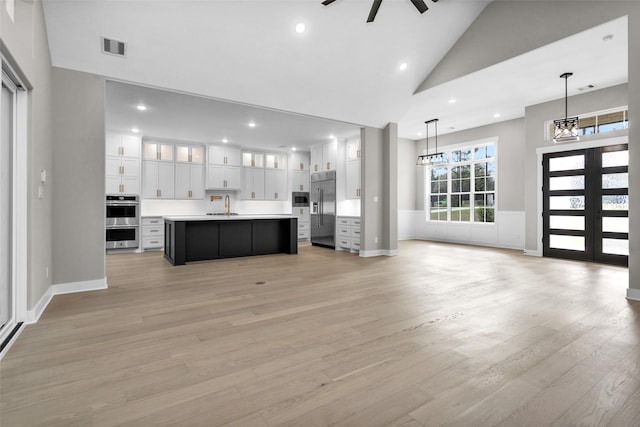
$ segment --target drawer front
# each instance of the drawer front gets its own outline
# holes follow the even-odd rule
[[[143,237],[151,237],[156,236],[160,238],[164,235],[164,226],[143,226]]]
[[[149,249],[162,248],[164,244],[164,240],[162,236],[156,236],[154,237],[143,237],[142,241],[144,250],[145,249]]]
[[[338,225],[341,226],[349,226],[350,224],[350,219],[346,218],[339,217],[338,220]]]
[[[351,218],[351,223],[353,226],[357,226],[359,227],[361,223],[361,219],[359,218],[353,218],[352,220]]]
[[[163,225],[164,223],[162,217],[148,217],[146,218],[142,218],[142,225],[144,226],[148,225],[153,226]]]
[[[300,228],[298,231],[298,239],[307,239],[310,237],[310,233],[309,229],[301,230]]]
[[[340,227],[339,225],[337,234],[340,236],[346,237],[350,237],[351,235],[351,231],[349,227],[341,226]]]
[[[339,236],[337,240],[338,246],[342,248],[350,249],[351,247],[351,239],[347,237],[345,237]]]
[[[351,231],[351,237],[354,238],[360,239],[361,232],[359,227],[357,228],[353,228],[352,226]]]
[[[351,249],[354,250],[359,251],[360,249],[360,239],[358,238],[352,238],[351,241]]]

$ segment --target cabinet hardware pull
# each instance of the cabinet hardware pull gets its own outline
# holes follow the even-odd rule
[[[159,189],[157,189],[157,193],[156,191],[157,197],[161,197],[161,190]]]
[[[330,164],[330,162],[327,162],[327,166],[326,169],[329,170],[331,169]]]
[[[303,185],[301,183],[300,187],[300,191],[304,190],[303,189]]]
[[[188,157],[188,161],[191,162],[192,162],[192,154],[189,154]]]
[[[122,193],[124,192],[124,186],[123,184],[119,184],[119,192]]]
[[[357,158],[360,158],[361,157],[360,150],[357,150]]]
[[[275,196],[275,198],[278,199],[278,194],[276,191]]]
[[[252,192],[252,198],[255,198],[255,192]]]
[[[274,168],[278,169],[276,168],[278,168],[278,163],[276,160],[274,163]]]
[[[314,165],[314,170],[316,173],[318,169],[318,165]]]
[[[304,163],[300,162],[300,169],[303,170],[304,168],[303,164]]]

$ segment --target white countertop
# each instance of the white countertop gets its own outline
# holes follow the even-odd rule
[[[277,214],[270,215],[250,214],[243,214],[239,215],[233,215],[229,216],[223,215],[192,215],[170,216],[163,216],[164,219],[175,221],[218,221],[241,220],[270,219],[286,219],[297,218],[291,215]]]

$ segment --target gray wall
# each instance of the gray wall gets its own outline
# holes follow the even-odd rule
[[[524,187],[526,220],[525,231],[525,249],[533,251],[538,248],[537,223],[538,225],[537,207],[539,191],[537,184],[537,175],[538,167],[536,150],[538,147],[553,146],[553,141],[544,141],[544,122],[555,119],[564,112],[564,98],[554,101],[527,107],[525,112],[526,118],[526,143],[524,171],[525,180]],[[573,116],[626,105],[628,101],[627,84],[570,97],[568,103],[568,115]],[[612,138],[612,134],[603,134],[594,136],[590,139]]]
[[[51,63],[41,2],[15,1],[15,22],[9,18],[3,3],[0,9],[0,49],[23,80],[29,90],[28,97],[29,120],[28,125],[28,200],[27,225],[28,231],[27,290],[27,308],[32,309],[51,285],[52,247],[52,202],[54,195],[51,185],[56,179],[52,169],[52,152],[54,144],[52,140],[52,119],[51,114],[52,100]],[[47,170],[49,178],[44,187],[44,199],[37,198],[41,170]]]
[[[361,187],[362,191],[361,202],[361,224],[362,229],[361,240],[361,251],[372,251],[380,249],[382,245],[384,213],[381,201],[383,197],[383,176],[381,172],[383,168],[382,148],[383,142],[383,130],[364,126],[361,130]]]
[[[56,197],[53,203],[53,219],[55,226],[53,233],[54,248],[53,259],[53,284],[58,284],[105,279],[104,244],[105,126],[105,82],[103,78],[89,74],[53,67],[54,99],[53,107],[54,121],[53,134],[56,148],[53,154],[55,179],[53,183]]]
[[[524,211],[524,160],[523,155],[525,144],[525,122],[522,118],[448,134],[438,136],[438,147],[443,148],[449,145],[455,145],[492,137],[498,137],[498,175],[497,210],[502,211]],[[415,166],[415,161],[418,155],[423,153],[425,146],[425,138],[417,141],[412,164],[401,165],[400,168],[412,167],[416,171],[415,186],[415,208],[423,211],[424,207],[425,186],[424,167]],[[434,143],[430,137],[430,144]]]
[[[411,210],[422,209],[422,207],[417,207],[416,202],[416,179],[417,167],[415,164],[417,159],[416,148],[416,141],[402,138],[398,138],[398,147],[397,151],[398,161],[398,184],[397,188],[398,206],[398,210]]]
[[[383,233],[384,237],[383,246],[385,250],[394,251],[398,249],[398,179],[398,147],[397,124],[393,123],[389,123],[383,130],[383,175],[384,195],[383,206],[384,214]]]

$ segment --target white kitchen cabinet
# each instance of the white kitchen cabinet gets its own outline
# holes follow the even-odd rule
[[[361,156],[361,150],[360,137],[347,140],[346,145],[346,162],[351,161],[360,160]]]
[[[320,172],[323,170],[323,144],[318,144],[320,145],[315,145],[311,147],[310,157],[311,173]]]
[[[176,147],[176,162],[184,163],[203,164],[204,162],[204,146],[178,144]]]
[[[143,144],[143,160],[153,160],[170,162],[174,162],[174,144],[170,143],[159,142],[150,140],[146,140]]]
[[[264,160],[265,156],[264,153],[258,152],[250,152],[246,151],[242,153],[242,167],[249,167],[264,168]]]
[[[337,238],[336,240],[338,248],[352,252],[359,252],[360,249],[361,223],[360,217],[337,217]]]
[[[359,160],[357,161],[350,161],[346,163],[346,199],[359,199],[361,195],[361,164]]]
[[[241,166],[241,149],[234,147],[226,146],[208,145],[208,164],[211,165],[236,166]]]
[[[337,139],[327,143],[316,145],[311,147],[311,173],[333,170],[336,169],[337,145]]]
[[[209,165],[207,169],[206,188],[210,190],[239,190],[241,187],[241,168],[237,167],[215,166]]]
[[[105,152],[106,156],[116,156],[123,157],[140,158],[140,152],[141,142],[140,138],[135,136],[107,133],[105,140]]]
[[[309,166],[310,157],[309,153],[296,151],[291,154],[291,170],[304,170],[309,171]]]
[[[336,170],[337,146],[337,139],[323,145],[323,163],[325,171],[332,170]]]
[[[142,217],[142,247],[144,250],[157,249],[162,249],[164,246],[164,221],[162,217]]]
[[[261,168],[242,168],[242,185],[241,198],[247,200],[265,200],[265,170]]]
[[[265,168],[270,169],[276,169],[285,170],[287,167],[287,154],[276,154],[266,153],[265,156]]]
[[[292,178],[292,191],[297,192],[299,191],[304,192],[308,192],[310,187],[310,175],[309,171],[305,170],[293,170],[291,174]]]
[[[125,135],[111,134],[107,134],[105,141],[107,155],[105,157],[105,194],[139,194],[140,144],[140,138]]]
[[[298,217],[298,233],[297,231],[298,240],[308,240],[310,237],[310,212],[309,207],[293,207],[292,212],[292,216]]]
[[[204,166],[200,164],[176,163],[175,166],[175,199],[204,199]]]
[[[287,183],[287,171],[270,169],[266,169],[264,172],[264,200],[288,200]]]
[[[143,174],[142,197],[150,199],[174,199],[175,191],[174,185],[175,181],[175,171],[173,162],[143,161]]]

